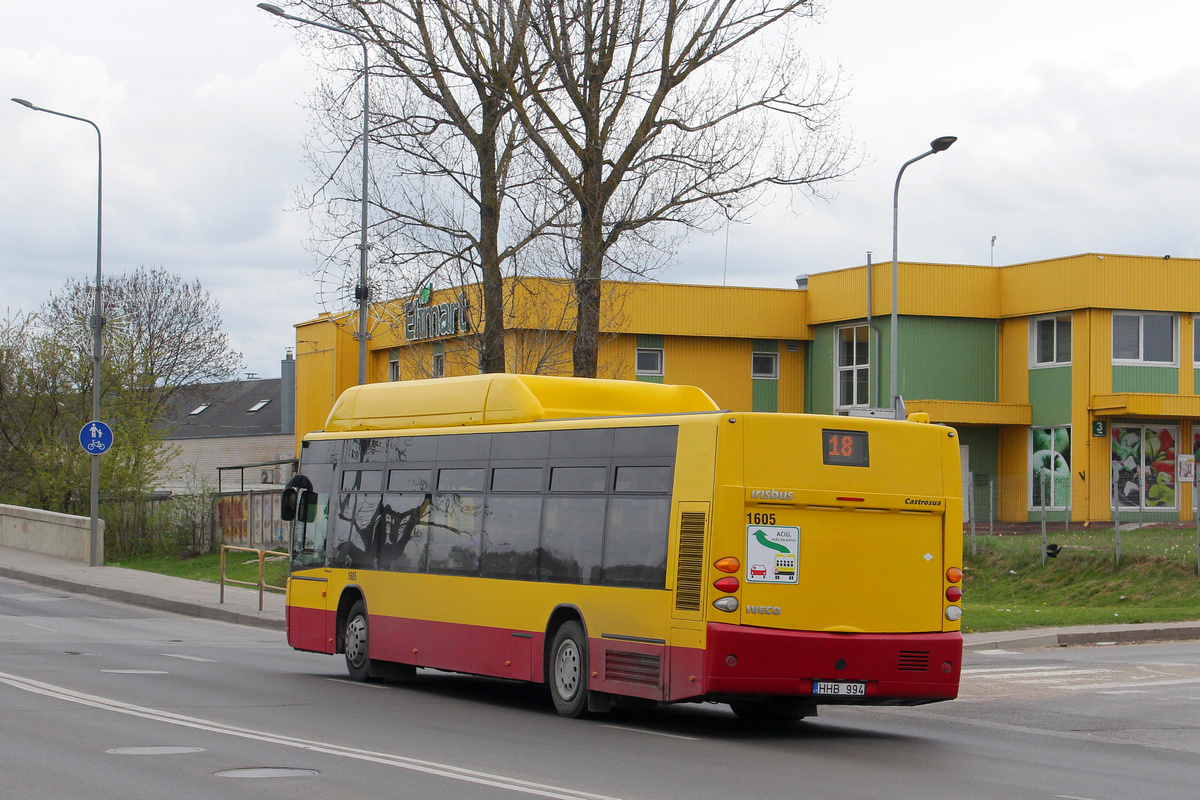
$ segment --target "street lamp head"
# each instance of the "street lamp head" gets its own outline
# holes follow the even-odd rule
[[[941,152],[949,148],[952,144],[956,142],[957,137],[951,136],[944,136],[933,140],[930,144],[931,149],[935,153]]]
[[[19,98],[11,98],[12,101],[26,107],[31,109],[35,109],[34,104],[27,100]]]
[[[258,3],[257,7],[277,16],[284,17],[286,16],[286,12],[278,6],[267,3]]]

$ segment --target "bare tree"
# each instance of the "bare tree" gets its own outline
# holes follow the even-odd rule
[[[190,283],[162,269],[143,267],[127,275],[106,275],[105,344],[101,408],[116,435],[114,447],[101,461],[101,482],[106,493],[140,493],[148,490],[168,455],[161,444],[165,432],[158,424],[164,403],[180,387],[228,378],[240,367],[241,355],[233,351],[221,326],[218,306],[196,280]],[[35,314],[9,312],[0,322],[0,499],[74,514],[86,506],[89,458],[77,444],[79,428],[90,419],[93,374],[91,320],[93,290],[87,283],[71,280]]]
[[[478,282],[482,285],[481,324],[476,330],[479,366],[484,373],[505,371],[505,320],[502,282],[517,253],[544,232],[561,213],[564,202],[547,189],[542,168],[530,162],[522,128],[512,119],[508,88],[517,72],[518,57],[504,28],[506,19],[497,0],[311,0],[302,4],[318,19],[356,32],[373,45],[380,62],[372,64],[372,116],[378,120],[371,134],[376,153],[387,154],[376,164],[371,200],[383,215],[372,226],[380,249],[375,262],[390,272],[372,283],[389,288],[392,297],[412,296],[431,276],[443,287],[458,278],[462,283]],[[319,208],[337,220],[357,192],[354,181],[337,167],[354,160],[353,148],[340,149],[346,141],[353,142],[361,125],[353,120],[356,93],[327,89],[316,100],[318,116],[338,144],[312,150],[311,157],[321,181]]]
[[[136,393],[146,400],[146,412],[155,418],[169,398],[181,387],[226,380],[240,370],[242,355],[232,349],[217,304],[197,280],[189,282],[163,268],[142,266],[130,273],[105,276],[105,366],[102,371],[109,385],[101,388]],[[65,284],[62,291],[49,299],[38,316],[40,325],[72,350],[90,354],[92,334],[85,323],[91,313],[92,285],[72,279]]]
[[[838,136],[838,93],[836,81],[809,66],[795,44],[796,23],[816,12],[806,0],[509,0],[505,4],[512,52],[520,55],[520,73],[507,72],[509,102],[527,134],[574,203],[578,253],[574,283],[577,317],[573,356],[575,375],[594,377],[597,372],[601,287],[606,268],[621,267],[617,248],[623,239],[653,248],[656,230],[665,226],[699,227],[722,215],[735,214],[769,185],[815,188],[847,172],[849,145]]]

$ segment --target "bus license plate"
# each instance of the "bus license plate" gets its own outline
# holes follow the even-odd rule
[[[845,682],[823,681],[814,681],[813,686],[813,695],[861,696],[865,696],[866,692],[866,682]]]

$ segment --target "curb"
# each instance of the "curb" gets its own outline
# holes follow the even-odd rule
[[[1031,633],[1026,636],[1004,640],[983,641],[976,643],[964,642],[964,651],[1011,650],[1101,644],[1122,644],[1171,641],[1188,641],[1200,639],[1200,625],[1196,626],[1118,630]]]
[[[155,609],[183,615],[279,631],[286,631],[285,622],[196,603],[174,600],[135,592],[96,586],[66,579],[46,576],[8,567],[0,567],[0,576],[33,584],[69,592],[88,595],[116,602]]]

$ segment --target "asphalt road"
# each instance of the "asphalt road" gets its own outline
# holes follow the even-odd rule
[[[559,719],[541,688],[426,671],[407,684],[365,685],[346,682],[340,659],[290,651],[278,632],[175,616],[98,601],[0,579],[0,798],[39,800],[75,798],[453,798],[684,799],[711,798],[979,798],[1086,798],[1092,800],[1196,798],[1200,790],[1200,643],[1083,647],[1010,653],[994,651],[967,655],[962,700],[917,708],[825,710],[818,719],[766,728],[739,723],[724,705],[685,705],[584,721]]]

